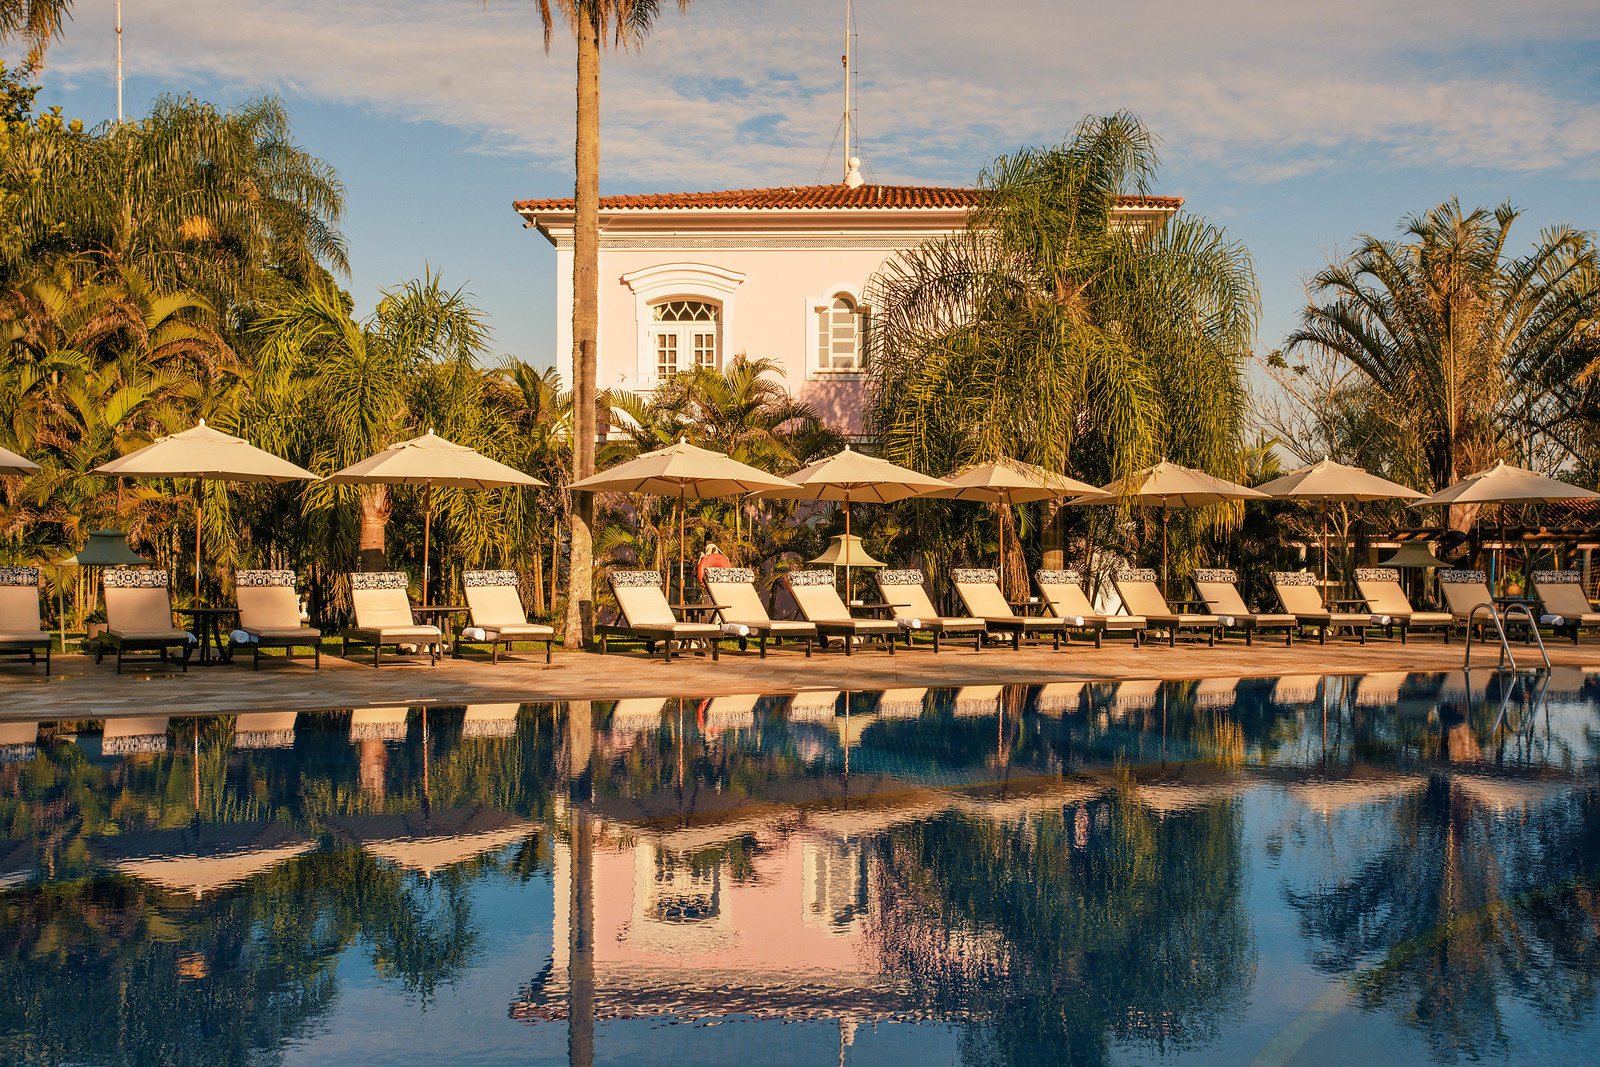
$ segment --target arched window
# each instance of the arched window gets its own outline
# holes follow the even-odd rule
[[[864,347],[867,309],[858,306],[848,294],[838,293],[829,302],[816,308],[816,369],[825,372],[856,372],[864,369],[866,362]]]
[[[651,305],[650,343],[655,356],[655,371],[658,381],[681,371],[699,367],[720,368],[720,331],[721,309],[716,303],[676,298]]]

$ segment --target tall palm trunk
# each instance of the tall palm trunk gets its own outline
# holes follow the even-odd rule
[[[386,569],[385,539],[387,522],[391,513],[391,507],[388,487],[382,483],[362,488],[359,498],[360,511],[359,550],[360,567],[363,572],[381,571]]]
[[[597,370],[598,280],[599,121],[600,13],[592,0],[579,6],[577,42],[574,265],[573,288],[573,460],[575,481],[594,474],[596,425],[595,400]],[[594,506],[592,493],[573,492],[570,522],[569,591],[564,624],[564,645],[569,648],[583,647],[592,637],[594,624],[592,555]]]

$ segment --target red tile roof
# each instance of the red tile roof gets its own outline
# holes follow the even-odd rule
[[[601,211],[701,208],[708,209],[754,209],[777,208],[804,209],[859,208],[939,209],[971,207],[980,201],[981,190],[965,188],[865,185],[853,188],[840,184],[703,192],[648,194],[601,197]],[[516,201],[513,208],[521,213],[564,212],[573,210],[574,200],[568,198]],[[1182,197],[1122,196],[1121,205],[1130,208],[1179,209],[1185,201]]]

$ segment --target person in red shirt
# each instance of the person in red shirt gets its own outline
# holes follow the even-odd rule
[[[708,541],[705,545],[702,553],[697,562],[697,577],[703,585],[705,578],[705,574],[708,567],[718,567],[725,568],[733,566],[731,562],[718,548],[714,543]]]

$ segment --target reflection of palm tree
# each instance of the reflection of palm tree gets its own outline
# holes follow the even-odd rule
[[[1221,1012],[1244,996],[1254,968],[1254,948],[1243,904],[1241,817],[1233,803],[1214,803],[1176,817],[1157,819],[1143,810],[1126,780],[1110,798],[1016,823],[947,815],[892,829],[879,847],[879,914],[873,938],[884,970],[901,977],[936,1011],[986,1024],[999,1060],[1029,1063],[1044,1054],[1073,1063],[1105,1061],[1111,1039],[1135,1039],[1184,1048],[1215,1036]],[[1089,832],[1080,833],[1079,810],[1087,812]],[[994,876],[1000,872],[1028,871],[1028,878]]]
[[[1395,830],[1393,843],[1334,884],[1305,892],[1285,891],[1290,904],[1301,913],[1302,931],[1317,944],[1311,960],[1320,970],[1343,975],[1378,957],[1359,977],[1368,1005],[1388,1008],[1423,1033],[1438,1059],[1506,1053],[1502,1000],[1510,993],[1555,1022],[1587,1017],[1593,1011],[1597,990],[1594,967],[1600,959],[1592,872],[1600,863],[1600,799],[1588,791],[1542,805],[1536,819],[1496,819],[1481,808],[1464,788],[1438,775],[1423,792],[1398,799],[1392,808]]]

